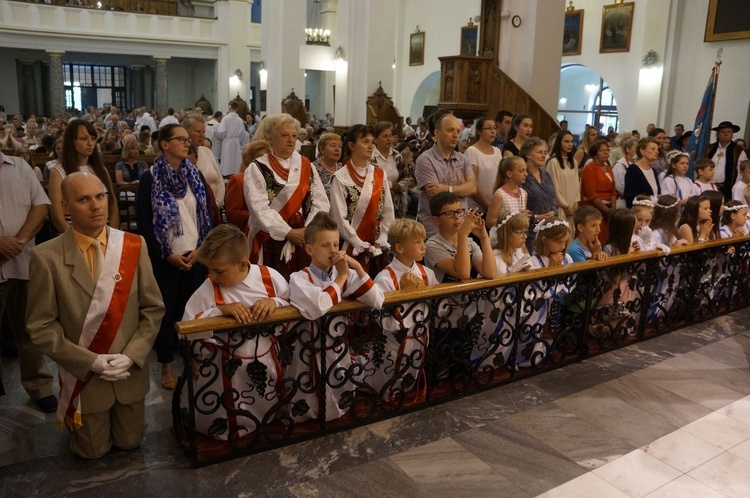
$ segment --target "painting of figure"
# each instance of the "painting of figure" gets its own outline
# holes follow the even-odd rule
[[[610,5],[603,6],[602,24],[600,46],[600,53],[619,52],[628,52],[630,48],[630,41],[634,7],[634,1]]]

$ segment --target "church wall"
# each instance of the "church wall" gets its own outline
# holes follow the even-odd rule
[[[705,23],[709,0],[692,0],[688,2],[679,2],[679,7],[675,20],[675,36],[672,63],[665,71],[668,77],[668,84],[665,89],[666,98],[662,102],[663,122],[671,133],[674,125],[682,122],[688,130],[692,128],[718,49],[723,47],[722,62],[720,71],[714,117],[714,125],[726,119],[742,127],[736,137],[743,136],[750,139],[750,134],[747,128],[750,79],[750,39],[703,43]]]
[[[412,99],[423,80],[431,74],[440,70],[439,56],[454,55],[460,54],[460,41],[461,27],[467,25],[469,19],[481,13],[481,0],[467,0],[459,2],[444,0],[409,0],[400,3],[400,35],[397,41],[397,61],[396,90],[394,94],[394,102],[404,117],[409,116],[412,108]],[[409,67],[409,40],[417,25],[425,34],[425,50],[424,65]]]
[[[28,52],[33,54],[37,52],[31,51],[0,49],[0,80],[0,105],[4,106],[7,114],[15,114],[20,112],[20,107],[16,63],[16,59],[21,58],[27,58],[21,54]]]
[[[650,121],[672,132],[674,124],[683,123],[688,129],[692,127],[719,47],[724,49],[714,121],[731,120],[744,128],[748,117],[748,96],[747,89],[750,85],[750,73],[747,62],[750,58],[750,40],[741,40],[709,43],[703,41],[709,0],[640,0],[635,2],[630,52],[599,54],[601,28],[602,2],[598,0],[574,0],[575,9],[584,9],[583,49],[581,56],[566,56],[561,59],[563,64],[583,64],[598,72],[610,86],[617,101],[621,129],[637,129],[643,132]],[[649,50],[654,50],[660,59],[655,69],[643,68],[642,59]]]

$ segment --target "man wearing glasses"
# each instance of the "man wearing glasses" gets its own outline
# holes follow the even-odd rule
[[[457,118],[447,111],[438,111],[430,117],[429,121],[431,130],[435,143],[432,147],[420,155],[416,161],[415,170],[415,176],[419,193],[418,219],[426,228],[428,239],[439,232],[430,210],[430,199],[440,192],[449,192],[459,196],[462,209],[468,208],[467,198],[473,195],[476,190],[476,182],[472,165],[466,157],[455,150],[459,141],[460,131],[460,124]]]

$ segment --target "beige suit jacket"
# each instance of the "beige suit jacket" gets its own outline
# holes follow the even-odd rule
[[[80,380],[90,379],[81,394],[81,413],[99,413],[112,407],[115,400],[123,404],[130,404],[144,399],[149,389],[149,372],[147,357],[157,334],[164,312],[163,300],[153,274],[145,242],[142,238],[137,272],[132,284],[129,300],[116,337],[108,353],[124,353],[135,362],[129,371],[131,375],[128,379],[112,382],[103,380],[89,370],[98,355],[78,344],[84,321],[92,299],[96,283],[73,236],[72,229],[68,229],[64,234],[35,248],[31,254],[29,287],[26,317],[27,330],[35,347]]]

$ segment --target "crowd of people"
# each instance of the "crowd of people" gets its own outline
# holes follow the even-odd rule
[[[736,125],[721,121],[707,157],[695,161],[692,178],[684,131],[678,125],[672,138],[655,126],[641,139],[636,132],[604,135],[589,126],[578,140],[565,125],[553,137],[535,137],[531,116],[506,112],[462,123],[447,110],[399,127],[387,122],[351,126],[340,135],[331,128],[333,116],[301,123],[286,113],[242,120],[234,102],[226,115],[205,116],[196,110],[170,111],[159,120],[142,108],[130,115],[91,109],[79,119],[13,119],[5,126],[0,157],[0,202],[4,207],[0,232],[0,315],[6,314],[18,348],[23,386],[42,411],[57,411],[57,421],[72,429],[71,451],[85,458],[99,458],[113,446],[127,449],[140,445],[148,380],[147,353],[153,347],[161,367],[161,386],[175,389],[176,321],[226,314],[243,325],[268,316],[276,307],[292,305],[309,321],[321,317],[343,298],[352,297],[377,310],[383,305],[384,293],[479,277],[492,279],[511,273],[637,252],[747,235],[750,168]],[[312,325],[295,335],[300,353],[282,370],[273,337],[259,335],[237,350],[220,334],[204,343],[207,362],[235,358],[238,376],[216,378],[216,391],[250,382],[267,386],[250,400],[227,399],[222,414],[196,419],[198,430],[218,439],[239,437],[267,418],[285,376],[301,380],[292,415],[296,421],[318,418],[324,410],[329,421],[348,412],[342,396],[353,389],[353,373],[386,400],[412,392],[416,400],[424,386],[473,363],[489,364],[499,355],[515,358],[517,369],[536,365],[547,349],[541,334],[553,295],[546,295],[528,318],[535,332],[516,341],[514,352],[498,350],[492,337],[512,330],[513,313],[485,320],[478,342],[458,319],[467,310],[446,310],[451,326],[442,349],[461,359],[446,372],[429,371],[425,361],[428,329],[411,315],[382,318],[385,356],[372,359],[367,351],[348,351],[344,326],[331,326],[324,340]],[[120,230],[119,208],[113,184],[134,183],[138,236]],[[58,402],[42,353],[59,363],[62,385]],[[341,370],[318,371],[312,354],[327,354],[349,375],[341,382]],[[52,239],[34,248],[34,237],[49,217]],[[24,159],[32,151],[51,155],[44,169]],[[110,153],[122,157],[111,173],[101,158]],[[322,399],[310,383],[329,375]],[[255,417],[239,417],[230,409],[241,406]],[[314,146],[314,159],[299,153],[306,144]],[[322,350],[308,347],[317,340],[326,344]],[[262,375],[249,365],[263,362]]]

